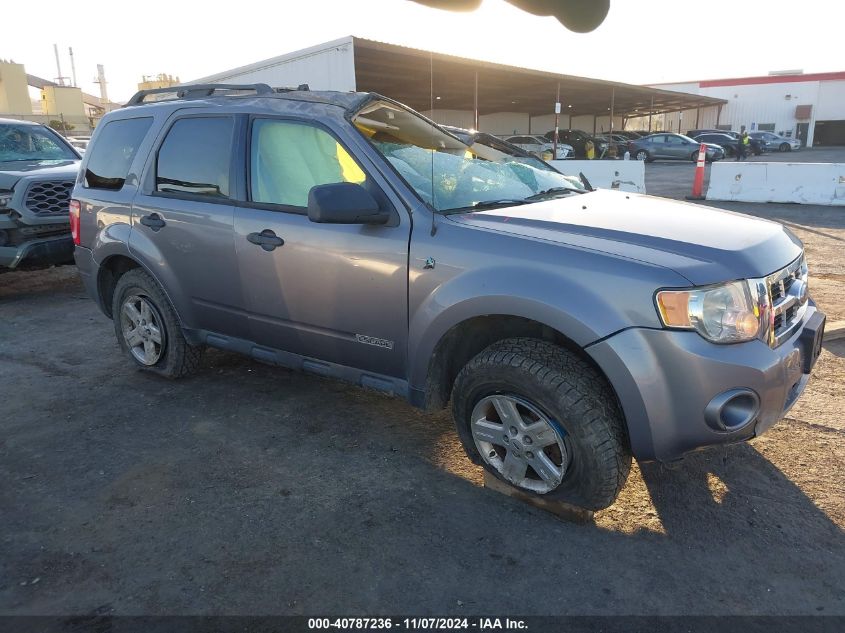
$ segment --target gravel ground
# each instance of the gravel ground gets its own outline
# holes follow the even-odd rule
[[[197,377],[172,383],[135,371],[119,356],[111,324],[86,296],[72,266],[44,271],[0,275],[0,390],[4,403],[0,429],[0,614],[380,614],[845,614],[845,419],[845,339],[827,344],[806,393],[784,421],[751,443],[697,453],[672,469],[650,465],[636,466],[619,500],[587,525],[572,525],[481,487],[482,472],[465,459],[447,414],[425,415],[402,402],[332,381],[265,366],[240,356],[210,351]],[[845,318],[845,210],[727,203],[718,206],[784,220],[806,242],[814,295],[831,318]]]

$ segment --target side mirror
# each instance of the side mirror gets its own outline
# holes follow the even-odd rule
[[[344,182],[313,186],[309,192],[307,209],[309,219],[313,222],[335,224],[357,224],[378,225],[387,223],[389,219],[389,213],[380,209],[378,203],[368,191],[358,184]]]

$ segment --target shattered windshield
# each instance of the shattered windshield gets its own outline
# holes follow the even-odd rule
[[[0,124],[0,162],[13,161],[48,160],[74,160],[78,158],[67,146],[60,142],[52,132],[42,126],[9,124]]]
[[[511,155],[479,143],[469,146],[412,112],[392,103],[376,102],[365,107],[352,119],[355,125],[424,201],[439,212],[446,213],[462,211],[494,204],[522,204],[536,201],[546,196],[565,195],[574,191],[584,192],[573,180],[553,170],[542,162]]]

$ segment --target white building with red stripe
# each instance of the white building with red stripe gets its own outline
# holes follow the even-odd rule
[[[800,140],[807,146],[845,145],[845,72],[809,73],[791,71],[774,73],[764,76],[659,84],[653,87],[725,99],[728,104],[654,116],[651,129],[657,129],[686,132],[693,129],[714,128],[739,131],[743,125],[749,131],[769,131]],[[646,116],[638,121],[637,127],[647,128]]]

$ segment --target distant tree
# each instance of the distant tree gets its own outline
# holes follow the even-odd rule
[[[69,123],[58,120],[50,120],[48,124],[51,128],[60,132],[65,132],[73,130],[75,126]]]

